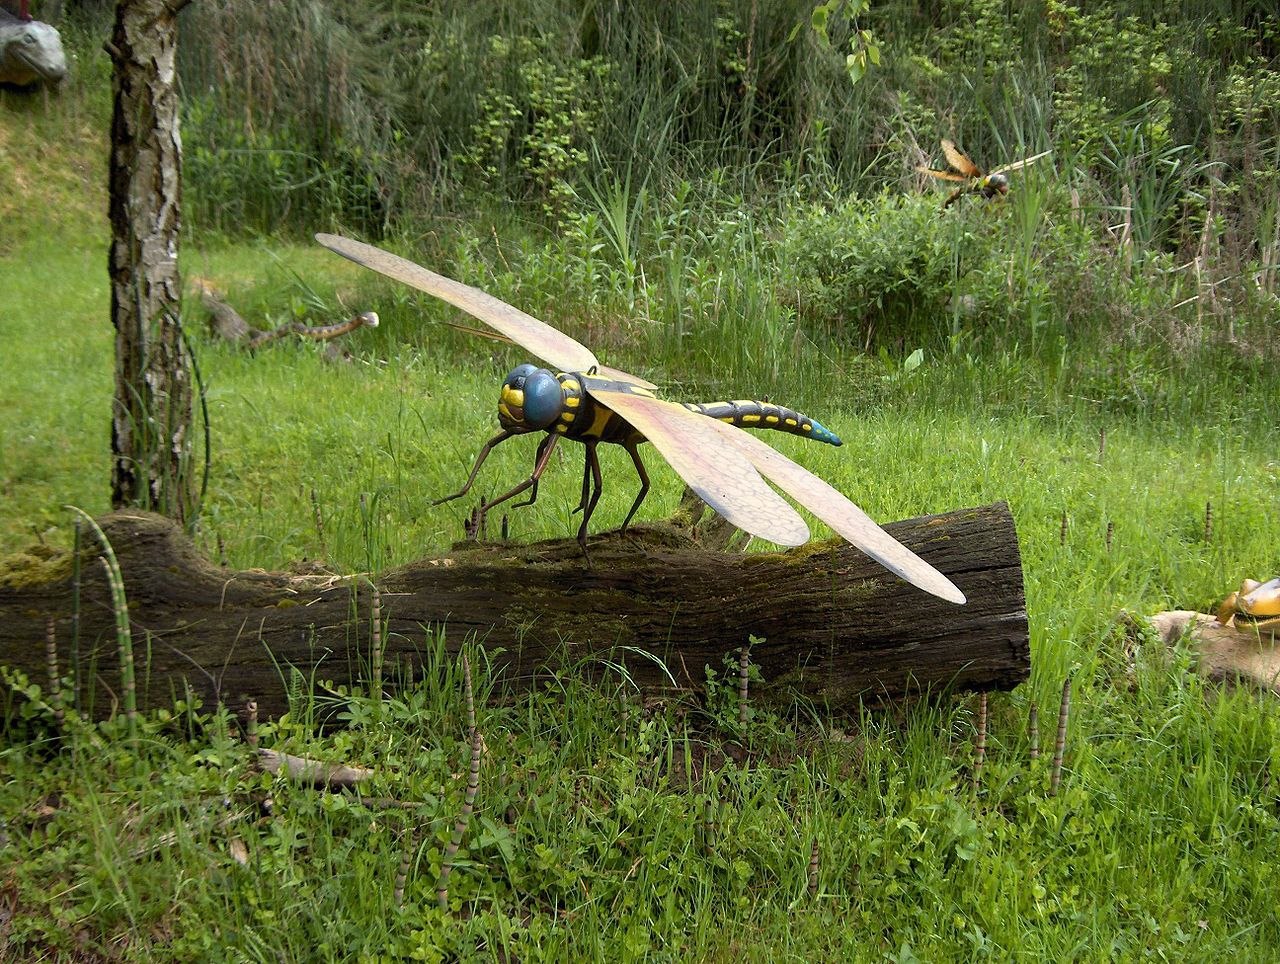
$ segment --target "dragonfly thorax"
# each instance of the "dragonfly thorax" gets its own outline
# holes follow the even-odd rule
[[[1003,195],[1008,193],[1009,187],[1009,180],[1006,174],[1000,173],[993,173],[985,177],[982,185],[983,191],[986,197],[990,198],[994,197],[997,193]]]
[[[553,372],[525,363],[512,370],[504,380],[498,407],[499,421],[504,429],[514,432],[529,432],[547,429],[560,417],[564,407],[563,389],[559,380]]]

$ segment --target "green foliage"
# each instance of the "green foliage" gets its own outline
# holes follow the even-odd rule
[[[494,86],[482,94],[479,101],[480,118],[473,127],[465,163],[479,171],[484,184],[506,188],[514,178],[525,192],[540,199],[544,213],[553,219],[561,217],[589,162],[588,146],[596,134],[604,108],[618,98],[611,65],[600,57],[558,63],[530,37],[490,37],[488,64],[495,77],[513,77],[510,88]]]
[[[794,291],[798,310],[825,330],[857,344],[870,346],[876,334],[904,339],[938,338],[937,324],[946,317],[957,274],[956,254],[939,224],[938,204],[932,199],[884,193],[873,198],[849,198],[831,210],[819,205],[804,206],[787,218],[783,230],[786,291]]]

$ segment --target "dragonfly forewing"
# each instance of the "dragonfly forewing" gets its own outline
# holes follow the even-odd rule
[[[374,246],[340,236],[320,233],[315,236],[318,242],[338,254],[356,263],[439,298],[480,320],[542,360],[563,371],[587,371],[599,365],[593,352],[570,336],[481,290],[437,274],[413,262]],[[635,376],[626,375],[624,380],[650,388],[655,386]]]
[[[982,171],[966,154],[959,150],[951,140],[943,139],[941,143],[944,154],[949,164],[957,171],[967,177],[976,178],[982,176]]]
[[[870,557],[911,584],[944,600],[958,604],[966,603],[965,596],[947,577],[887,533],[862,510],[832,486],[749,433],[709,419],[714,431],[729,444],[737,447],[759,471],[843,537]]]

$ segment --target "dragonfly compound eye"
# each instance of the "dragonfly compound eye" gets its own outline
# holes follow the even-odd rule
[[[513,370],[507,377],[502,387],[499,405],[499,420],[502,426],[510,430],[532,431],[546,428],[558,419],[563,406],[563,392],[556,375],[545,369],[539,369],[530,364],[524,364]]]

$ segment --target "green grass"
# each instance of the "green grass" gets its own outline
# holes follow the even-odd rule
[[[1169,293],[1138,276],[1111,326],[1069,327],[1082,286],[1053,290],[1054,320],[1025,339],[971,325],[929,341],[921,367],[904,370],[910,342],[875,359],[851,354],[842,332],[814,326],[775,285],[785,213],[745,210],[705,185],[698,196],[654,198],[634,237],[639,265],[668,254],[669,268],[638,278],[577,242],[592,235],[581,223],[565,239],[455,227],[405,248],[580,335],[610,360],[657,379],[678,399],[765,394],[808,411],[846,438],[840,450],[783,438],[778,445],[885,521],[1005,498],[1012,506],[1022,546],[1034,664],[1031,683],[993,698],[987,765],[979,792],[970,785],[975,700],[961,697],[872,716],[851,707],[758,707],[744,731],[720,666],[706,701],[643,702],[629,684],[624,664],[569,665],[534,694],[512,698],[476,657],[481,704],[482,782],[446,914],[435,907],[435,882],[466,778],[465,730],[457,668],[424,636],[425,679],[384,702],[322,689],[319,706],[297,693],[289,716],[261,727],[264,745],[367,765],[378,772],[367,794],[415,804],[410,812],[304,788],[257,773],[225,712],[184,706],[143,720],[141,745],[129,748],[123,719],[56,730],[38,697],[5,681],[6,742],[0,750],[0,906],[15,912],[0,928],[1,956],[60,959],[712,959],[1272,959],[1277,943],[1280,713],[1272,700],[1202,684],[1186,655],[1144,645],[1131,672],[1114,621],[1121,609],[1207,608],[1241,580],[1280,572],[1280,466],[1274,444],[1280,382],[1264,361],[1211,339],[1192,352],[1167,339],[1188,317],[1161,313]],[[479,445],[493,433],[497,384],[520,354],[437,324],[452,315],[310,246],[280,242],[210,242],[195,232],[182,252],[184,272],[211,278],[256,325],[302,316],[321,323],[374,307],[384,322],[349,339],[353,363],[327,364],[316,347],[280,341],[252,357],[204,337],[197,306],[187,312],[208,391],[213,466],[196,539],[235,566],[277,568],[317,558],[342,571],[381,569],[448,549],[469,506],[429,502],[459,486]],[[30,184],[38,155],[50,204],[0,207],[4,321],[0,326],[0,553],[43,541],[70,546],[69,502],[96,514],[107,510],[112,335],[107,318],[104,207],[94,171],[104,104],[68,98],[66,106],[2,103],[0,158]],[[538,505],[512,514],[513,536],[529,540],[571,532],[581,467],[573,450],[554,462]],[[1074,267],[1069,237],[1050,249],[982,250],[996,267],[1014,254],[1033,277],[1005,280],[1016,321],[1036,273],[1102,272],[1105,256]],[[535,441],[505,444],[486,465],[480,492],[498,493],[528,473]],[[626,457],[609,451],[598,528],[619,522],[635,490]],[[1062,792],[1048,795],[1057,699],[1068,673],[1075,688]],[[648,451],[655,486],[644,515],[662,517],[676,506],[678,480]],[[996,234],[1011,214],[973,206],[952,229]],[[1035,700],[1046,755],[1030,763],[1026,713]],[[392,897],[406,845],[412,865],[403,908]],[[346,713],[347,729],[318,733],[316,711]],[[816,895],[807,890],[812,841],[821,850]],[[1266,332],[1266,315],[1240,316],[1239,331]],[[731,740],[751,748],[749,764],[727,759]],[[1204,506],[1212,501],[1215,531],[1204,540]]]

